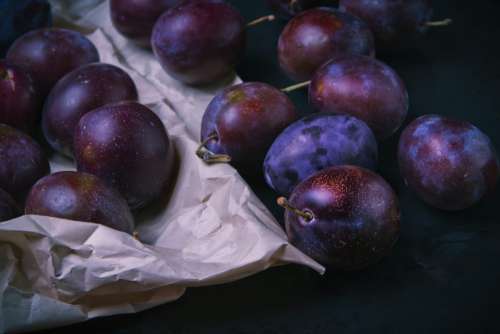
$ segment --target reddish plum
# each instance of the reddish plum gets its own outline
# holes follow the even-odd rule
[[[128,100],[137,100],[137,90],[133,81],[125,71],[113,65],[101,63],[96,63],[83,66],[69,73],[60,80],[49,95],[44,106],[42,122],[45,137],[51,146],[56,150],[68,156],[72,155],[74,129],[79,120],[84,114],[105,104]]]
[[[12,197],[6,192],[4,190],[0,189],[0,222],[9,220],[14,218],[19,215],[19,211],[16,203]]]
[[[366,56],[351,56],[333,60],[327,63],[318,70],[314,76],[310,85],[309,98],[312,105],[319,111],[353,115],[366,122],[374,132],[378,140],[386,139],[399,129],[406,117],[409,103],[407,91],[403,82],[394,70],[382,62]]]
[[[40,178],[49,173],[50,168],[47,158],[39,145],[29,136],[22,132],[4,124],[0,124],[0,187],[6,191],[18,200],[22,200],[33,184]]]
[[[337,0],[266,0],[270,8],[274,12],[280,17],[284,19],[289,19],[293,17],[302,11],[316,7],[321,6],[335,5],[337,2]]]
[[[26,202],[25,214],[40,215],[101,224],[120,231],[132,234],[134,227],[134,220],[126,201],[120,194],[94,175],[83,173],[66,171],[49,175],[38,181],[32,188]]]
[[[427,115],[415,119],[404,131],[400,139],[398,155],[401,173],[408,185],[416,192],[419,197],[432,206],[446,210],[459,210],[467,208],[480,201],[486,193],[493,192],[499,176],[500,168],[498,157],[489,138],[476,127],[467,122],[451,119],[436,115]]]
[[[282,198],[280,204],[288,207],[285,216],[286,230],[290,241],[302,251],[319,262],[334,269],[345,270],[359,270],[377,262],[389,253],[399,236],[400,222],[399,204],[395,194],[387,182],[375,173],[359,167],[349,166],[337,166],[318,172],[298,185],[292,194],[288,203]]]
[[[230,74],[242,55],[245,47],[245,24],[243,18],[237,10],[229,4],[221,0],[192,0],[182,2],[162,15],[155,24],[152,37],[152,46],[155,54],[164,70],[170,75],[181,82],[192,85],[209,84]]]
[[[344,55],[364,55],[371,56],[375,55],[373,36],[367,25],[358,18],[347,13],[343,13],[331,8],[316,8],[304,12],[298,15],[290,21],[281,34],[278,43],[278,56],[280,65],[283,71],[291,78],[298,81],[309,80],[316,70],[330,59]]]
[[[297,119],[297,112],[292,102],[283,92],[265,83],[252,82],[235,85],[227,88],[218,93],[207,107],[202,121],[201,138],[209,152],[216,154],[229,156],[233,163],[241,167],[248,166],[254,167],[261,164],[267,151],[276,137],[290,124]],[[200,154],[205,161],[210,161],[211,157]]]
[[[80,33],[75,31],[57,28],[47,28],[30,31],[18,38],[10,47],[7,54],[7,59],[16,64],[24,66],[32,75],[36,85],[39,89],[42,96],[45,97],[60,78],[71,71],[85,64],[99,61],[99,54],[93,43]]]
[[[170,173],[173,163],[173,153],[168,134],[160,119],[148,108],[136,102],[123,102],[104,106],[86,114],[80,120],[75,130],[74,143],[74,149],[78,170],[97,175],[120,191],[127,200],[132,209],[137,209],[144,206],[161,195],[170,182]]]
[[[5,60],[0,60],[0,122],[28,132],[33,131],[40,116],[42,106],[41,99],[30,75],[24,69]]]

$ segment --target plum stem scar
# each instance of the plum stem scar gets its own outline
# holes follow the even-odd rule
[[[282,207],[293,212],[299,216],[300,216],[307,220],[308,222],[314,219],[314,217],[312,213],[308,211],[303,211],[296,208],[289,204],[288,200],[284,197],[279,197],[277,200],[277,204]]]
[[[452,19],[448,18],[438,21],[432,21],[426,22],[426,26],[433,27],[437,27],[446,26],[450,25],[453,21]]]
[[[311,81],[308,81],[304,82],[289,86],[282,89],[281,90],[282,92],[287,93],[303,88],[310,85]]]
[[[137,239],[135,240],[140,241],[139,236],[139,235],[138,231],[134,231],[132,235],[134,239]]]
[[[213,133],[206,138],[206,139],[201,142],[196,151],[196,155],[205,162],[209,164],[216,163],[228,163],[231,161],[231,157],[229,155],[221,154],[216,154],[207,149],[206,145],[207,145],[209,141],[214,140],[218,140],[218,137],[216,133]]]
[[[273,15],[267,15],[262,17],[261,17],[247,23],[247,27],[251,27],[267,21],[269,22],[274,20],[275,18],[275,16]]]

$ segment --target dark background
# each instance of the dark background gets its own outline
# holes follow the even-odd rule
[[[220,334],[269,333],[500,333],[498,314],[500,307],[500,190],[474,208],[456,213],[443,212],[425,205],[405,187],[399,175],[396,159],[397,134],[381,146],[380,173],[391,183],[400,197],[402,212],[402,235],[392,255],[378,265],[365,271],[350,274],[330,273],[322,277],[307,269],[292,265],[273,269],[237,282],[220,286],[189,289],[179,301],[137,314],[96,319],[83,324],[42,332],[55,334],[72,333],[215,333]],[[500,25],[498,20],[500,2],[496,0],[435,0],[435,19],[450,17],[455,21],[450,27],[432,29],[425,38],[406,50],[381,57],[398,71],[408,86],[411,104],[407,123],[419,115],[437,113],[470,121],[489,135],[496,147],[500,150]],[[246,56],[237,71],[245,81],[264,81],[282,88],[292,83],[280,72],[276,59],[276,42],[284,23],[274,22],[250,29]],[[275,204],[276,194],[269,190],[260,177],[247,177],[248,183],[281,222],[283,213]],[[233,0],[234,4],[248,20],[269,13],[263,0]],[[293,100],[302,111],[307,112],[307,92],[292,93]]]

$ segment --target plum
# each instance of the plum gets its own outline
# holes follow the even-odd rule
[[[448,118],[436,115],[427,115],[416,118],[403,132],[399,141],[398,157],[401,173],[409,187],[414,190],[419,197],[432,206],[445,210],[461,210],[469,207],[480,201],[484,195],[493,191],[497,182],[500,171],[498,156],[489,138],[476,127],[467,122]]]
[[[160,196],[170,182],[170,173],[174,161],[169,137],[166,130],[158,116],[148,108],[136,102],[129,101],[103,106],[84,115],[76,126],[74,140],[74,151],[78,170],[96,175],[120,191],[127,201],[132,209],[139,209]]]
[[[14,218],[19,215],[19,210],[15,201],[8,193],[1,189],[0,190],[0,222],[9,220]]]
[[[346,115],[337,115],[321,113],[307,116],[294,123],[284,130],[274,142],[267,154],[264,163],[264,172],[266,181],[268,185],[282,195],[288,196],[298,183],[320,170],[333,166],[342,165],[355,165],[371,169],[376,169],[378,158],[378,149],[376,139],[369,127],[362,121],[354,117]]]
[[[285,226],[290,242],[315,260],[333,269],[349,271],[363,269],[377,262],[389,253],[399,236],[400,224],[400,214],[398,200],[392,189],[386,181],[378,175],[361,167],[349,166],[335,166],[318,172],[298,185],[293,192],[288,203],[284,198],[279,198],[278,203],[286,208],[285,217]]]
[[[137,90],[133,81],[125,71],[113,65],[102,63],[93,63],[81,67],[69,73],[58,82],[49,95],[44,106],[42,124],[45,137],[52,148],[68,156],[72,156],[74,130],[79,120],[84,114],[105,104],[128,100],[137,100],[138,96]]]
[[[28,135],[16,129],[4,124],[0,124],[0,187],[10,194],[17,200],[21,200],[27,193],[33,184],[40,178],[49,173],[50,169],[48,161],[41,147]]]
[[[278,41],[278,57],[280,66],[285,73],[291,78],[298,81],[309,80],[317,69],[330,59],[345,55],[358,55],[375,56],[373,35],[366,24],[355,16],[330,8],[321,7],[308,10],[298,15],[289,22],[281,34]]]
[[[126,201],[118,192],[94,175],[85,173],[65,171],[52,174],[40,179],[32,188],[27,199],[25,209],[26,214],[47,216],[79,221],[97,223],[132,235],[134,227],[134,220]]]
[[[0,57],[3,57],[8,48],[18,37],[31,30],[37,29],[50,26],[52,21],[51,10],[51,6],[47,0],[0,0]]]
[[[246,36],[244,19],[234,7],[222,0],[193,0],[182,2],[163,14],[154,25],[151,44],[155,54],[164,70],[171,76],[185,84],[194,85],[208,84],[223,78],[231,73],[241,57],[245,48]]]
[[[338,58],[330,61],[320,68],[315,74],[310,85],[309,96],[310,102],[318,111],[352,115],[366,122],[379,140],[386,139],[399,129],[406,117],[409,104],[407,91],[403,82],[394,70],[382,62],[366,56],[352,56]]]
[[[334,5],[337,4],[337,0],[266,0],[270,9],[274,12],[280,17],[284,19],[289,19],[293,17],[299,13],[305,10],[320,6]]]
[[[207,149],[200,149],[197,154],[207,162],[218,162],[218,158],[225,156],[237,166],[242,168],[259,166],[262,162],[267,151],[276,137],[290,124],[298,118],[297,112],[292,102],[283,92],[265,83],[251,82],[235,85],[227,88],[218,93],[209,104],[202,119],[201,138],[203,145]]]
[[[65,29],[55,28],[46,28],[31,31],[21,36],[12,44],[7,53],[7,59],[12,62],[25,67],[31,74],[43,98],[47,95],[58,80],[71,71],[85,64],[99,61],[99,54],[92,42],[79,32]]]
[[[161,14],[180,2],[182,0],[110,0],[110,10],[111,20],[115,28],[124,36],[134,41],[138,44],[144,47],[149,47],[154,24]]]

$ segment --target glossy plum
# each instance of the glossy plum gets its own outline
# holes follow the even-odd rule
[[[0,222],[6,221],[14,218],[19,215],[19,210],[15,201],[8,193],[1,189],[0,190]]]
[[[333,5],[337,4],[337,0],[266,0],[268,5],[272,11],[276,13],[280,17],[284,19],[289,19],[293,17],[299,13],[308,9],[320,6],[326,6]]]
[[[72,155],[74,129],[80,118],[86,113],[101,106],[111,103],[128,100],[137,100],[138,96],[137,90],[133,81],[125,71],[113,65],[101,63],[96,63],[83,66],[69,73],[60,80],[49,95],[44,106],[42,124],[45,137],[51,146],[56,150],[68,156]]]
[[[49,173],[50,169],[48,161],[41,147],[29,136],[22,132],[4,124],[0,124],[0,187],[18,200],[22,200],[33,184],[40,178]]]
[[[148,108],[136,102],[122,102],[101,107],[83,116],[76,127],[74,140],[75,154],[78,170],[97,175],[120,191],[127,201],[132,209],[139,209],[160,196],[170,182],[171,173],[174,157],[168,134],[160,119]]]
[[[138,44],[149,48],[153,27],[158,18],[166,11],[182,0],[110,0],[110,10],[111,20],[115,28],[123,35],[128,38],[133,40]]]
[[[382,62],[366,56],[352,56],[335,59],[322,66],[313,77],[310,87],[309,96],[310,102],[318,111],[352,115],[366,122],[379,140],[386,139],[399,129],[406,117],[409,103],[407,91],[403,82],[394,70]]]
[[[7,59],[16,64],[24,66],[31,74],[43,98],[47,95],[58,80],[71,71],[85,64],[99,61],[99,54],[92,42],[79,32],[65,29],[55,28],[47,28],[30,31],[18,38],[10,47],[7,54]]]
[[[24,131],[33,131],[40,117],[42,105],[40,96],[29,73],[22,68],[5,60],[0,60],[0,123],[7,124]]]
[[[155,54],[164,70],[171,76],[184,83],[192,85],[208,84],[223,78],[231,73],[244,52],[246,37],[244,19],[234,7],[222,0],[192,0],[185,1],[169,10],[160,17],[154,26],[152,38],[152,46]]]
[[[371,169],[376,169],[378,158],[378,149],[375,137],[367,125],[362,121],[352,116],[327,114],[320,113],[305,117],[291,125],[282,132],[274,142],[267,154],[264,163],[264,171],[267,184],[279,193],[286,196],[290,194],[298,183],[315,173],[326,168],[339,165],[356,165]]]
[[[335,9],[322,7],[308,10],[298,15],[289,22],[281,34],[278,43],[278,57],[281,68],[290,78],[298,81],[309,80],[317,69],[330,59],[345,55],[359,55],[374,56],[375,52],[373,35],[366,24],[358,18],[347,13],[340,12]]]
[[[227,88],[218,93],[208,106],[202,120],[201,138],[204,142],[211,136],[216,136],[216,138],[209,140],[206,146],[212,153],[229,155],[233,163],[241,167],[247,166],[255,167],[261,164],[267,151],[276,137],[290,124],[297,119],[297,112],[292,102],[283,92],[265,83],[252,82],[235,85]]]
[[[126,201],[117,191],[110,187],[97,177],[90,174],[66,171],[52,174],[45,177],[38,181],[32,188],[27,199],[25,209],[26,214],[40,215],[101,224],[120,231],[132,234],[134,227],[134,220]]]
[[[351,271],[362,269],[377,262],[389,253],[399,236],[400,224],[400,216],[398,200],[388,183],[378,175],[370,171],[359,167],[349,166],[339,166],[326,169],[315,174],[298,185],[291,195],[289,202],[291,206],[309,214],[307,219],[290,210],[286,210],[285,219],[286,230],[290,241],[302,251],[319,262],[334,269]]]
[[[433,13],[430,0],[339,0],[339,9],[357,16],[364,20],[370,27],[374,33],[377,41],[377,45],[384,47],[397,46],[406,40],[411,39],[425,32],[428,28],[427,24],[430,20]]]
[[[484,195],[493,191],[498,180],[500,169],[498,157],[490,139],[476,127],[467,122],[451,119],[436,115],[427,115],[415,119],[404,131],[400,139],[398,154],[401,173],[409,187],[415,191],[419,197],[432,206],[446,210],[459,210],[467,208],[480,201]]]

